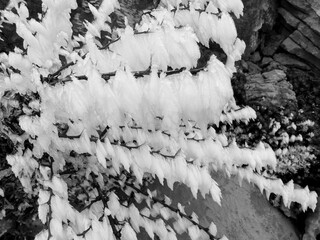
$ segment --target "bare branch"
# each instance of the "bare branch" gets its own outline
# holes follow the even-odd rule
[[[122,38],[119,37],[109,42],[105,45],[99,48],[99,50],[107,49],[110,45],[120,40]]]

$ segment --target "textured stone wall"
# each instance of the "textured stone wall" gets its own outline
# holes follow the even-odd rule
[[[314,67],[320,70],[320,2],[316,0],[308,0],[304,1],[296,0],[281,0],[281,6],[278,10],[283,23],[283,26],[288,29],[289,35],[281,44],[282,49],[299,58],[303,60]]]
[[[239,37],[245,41],[247,46],[245,55],[247,56],[256,50],[261,42],[261,32],[271,31],[274,25],[277,14],[277,0],[243,0],[244,6],[244,12],[243,16],[239,19],[235,19]]]

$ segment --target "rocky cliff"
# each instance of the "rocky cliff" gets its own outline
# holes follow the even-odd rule
[[[308,144],[312,146],[316,157],[308,174],[301,172],[290,175],[298,182],[303,185],[307,184],[316,189],[320,189],[320,168],[319,164],[320,140],[319,126],[320,118],[320,13],[320,1],[316,0],[269,0],[265,1],[249,0],[244,0],[245,9],[243,18],[236,21],[240,36],[246,41],[247,47],[244,59],[239,66],[239,70],[243,77],[234,84],[235,92],[243,88],[240,100],[256,108],[260,117],[265,119],[276,118],[276,113],[285,110],[288,116],[301,111],[304,119],[310,119],[315,122],[314,137]],[[320,210],[318,205],[317,211],[306,215],[305,233],[303,240],[315,240],[320,238]],[[259,114],[261,107],[269,109],[268,114]]]
[[[240,37],[245,40],[247,46],[246,53],[246,57],[257,50],[261,52],[263,56],[272,57],[283,65],[297,67],[306,70],[310,67],[320,70],[320,49],[319,45],[320,39],[320,2],[316,0],[280,0],[282,1],[272,0],[260,1],[244,0],[245,9],[243,17],[236,22]]]
[[[320,0],[243,0],[245,8],[243,17],[236,20],[239,36],[245,41],[247,46],[244,59],[239,65],[239,71],[242,81],[235,81],[235,93],[240,93],[241,104],[249,104],[259,110],[261,106],[268,109],[275,109],[268,114],[260,113],[263,117],[268,119],[281,108],[294,113],[302,109],[306,117],[316,122],[320,122],[320,26]],[[203,217],[202,221],[208,221],[209,218],[214,221],[214,217],[222,219],[223,225],[219,226],[220,230],[229,235],[231,239],[297,239],[297,235],[294,231],[290,222],[282,216],[277,215],[276,210],[269,208],[267,202],[253,189],[249,190],[249,184],[242,189],[238,189],[232,179],[229,183],[225,178],[219,178],[224,192],[224,205],[221,210],[204,199],[201,206],[192,203],[194,208],[199,208],[199,214]],[[118,11],[115,17],[119,25],[123,24],[123,17],[127,16],[131,25],[138,21],[143,10],[152,6],[156,2],[144,0],[119,0],[123,11]],[[316,212],[307,217],[304,240],[315,240],[320,231],[320,211],[318,206]],[[5,51],[21,44],[19,37],[14,34],[14,29],[10,26],[4,26],[7,32],[3,31],[0,36],[5,41],[0,41],[0,51]],[[301,184],[309,184],[314,189],[320,188],[320,164],[313,166],[307,177],[304,174]],[[79,20],[76,24],[80,24],[79,32],[83,31],[82,20],[91,17],[89,12],[79,9],[72,15]],[[27,0],[30,5],[31,14],[37,15],[41,0]],[[236,218],[239,213],[244,218],[248,212],[257,223]],[[79,2],[83,8],[88,8],[85,0]],[[0,9],[4,7],[7,0],[2,0],[0,4]],[[91,3],[99,5],[100,0],[90,0]],[[320,146],[320,140],[309,144]],[[279,228],[271,223],[280,221]],[[249,211],[244,212],[239,209],[243,207]],[[260,216],[268,212],[264,219]],[[271,233],[278,235],[272,238]],[[315,136],[320,136],[319,131]],[[234,201],[238,196],[242,197]],[[226,215],[227,211],[232,215]],[[181,197],[178,193],[177,198]]]

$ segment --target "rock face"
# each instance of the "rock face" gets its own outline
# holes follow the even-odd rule
[[[247,46],[245,58],[250,59],[249,55],[254,56],[258,50],[263,57],[272,57],[278,53],[286,53],[291,59],[288,64],[283,59],[278,57],[283,65],[291,67],[301,67],[309,70],[310,66],[318,72],[320,69],[320,3],[318,0],[281,0],[283,1],[269,0],[264,1],[256,0],[244,0],[244,16],[240,19],[236,21],[237,28],[239,33],[239,37],[245,41]],[[297,61],[301,61],[305,63],[304,67]],[[293,57],[296,60],[292,62]],[[309,65],[307,68],[305,65]]]
[[[263,106],[268,109],[272,107],[278,109],[282,106],[291,112],[297,112],[299,108],[304,110],[304,115],[318,124],[320,118],[318,112],[319,107],[320,71],[320,0],[280,0],[277,10],[278,15],[275,19],[275,23],[272,31],[266,32],[262,31],[262,28],[258,29],[260,36],[257,41],[259,47],[247,49],[247,54],[251,55],[249,58],[252,62],[258,52],[261,57],[260,61],[254,61],[254,64],[249,62],[241,65],[247,67],[242,69],[246,77],[246,82],[244,85],[246,100],[247,104],[255,106]],[[319,238],[320,234],[320,222],[319,203],[316,212],[307,217],[304,240],[315,240]],[[319,160],[319,144],[316,142],[320,135],[318,130],[315,130],[314,145]],[[315,171],[313,178],[318,179],[320,171]],[[260,18],[256,18],[252,17],[252,25],[256,26],[255,20]],[[311,187],[318,187],[320,182],[316,181]],[[244,38],[249,48],[251,43]],[[257,33],[251,29],[253,37]],[[320,168],[315,165],[315,170]]]
[[[320,5],[319,1],[313,0],[299,1],[301,0],[282,0],[281,3],[281,8],[279,8],[278,12],[282,19],[285,27],[290,30],[289,36],[282,42],[281,47],[286,51],[302,59],[314,67],[320,69],[320,49],[319,45],[320,39]]]
[[[305,229],[305,233],[303,236],[303,240],[315,240],[319,238],[315,238],[320,234],[320,207],[319,203],[320,201],[320,197],[318,197],[318,204],[316,210],[312,213],[309,216],[306,221],[305,225],[306,225]],[[319,195],[319,192],[318,193]]]
[[[277,0],[243,0],[244,8],[244,12],[243,16],[239,19],[235,19],[235,21],[238,32],[239,37],[245,41],[246,45],[246,51],[245,55],[247,56],[258,48],[260,41],[259,31],[270,31],[275,23],[275,19],[277,14]]]
[[[212,221],[216,224],[218,231],[218,237],[227,236],[229,240],[299,240],[298,236],[292,223],[267,201],[266,197],[262,195],[258,189],[244,181],[241,188],[237,180],[233,178],[229,179],[224,177],[220,174],[214,173],[214,177],[218,183],[222,191],[222,202],[221,207],[208,196],[204,199],[198,194],[198,199],[194,199],[189,189],[182,185],[175,185],[174,192],[171,191],[157,183],[154,187],[159,191],[174,199],[173,205],[179,202],[186,207],[186,213],[191,214],[193,210],[198,216],[200,223],[207,227]],[[189,239],[185,234],[177,238],[179,239]],[[144,237],[138,238],[144,240],[148,239],[143,233]]]
[[[297,104],[295,94],[290,83],[286,81],[286,75],[284,71],[277,69],[271,71],[262,73],[252,74],[247,75],[247,82],[245,85],[246,99],[249,104],[257,105],[261,105],[269,107],[271,106],[278,107],[282,106],[285,107],[289,106],[291,107]]]
[[[298,59],[291,55],[284,53],[278,53],[274,55],[274,60],[281,64],[286,66],[300,69],[305,70],[310,70],[310,67],[306,64],[302,62]]]
[[[265,41],[263,46],[261,50],[263,55],[266,56],[273,56],[279,47],[281,43],[285,38],[283,35],[270,35],[269,37],[268,35],[267,41]]]

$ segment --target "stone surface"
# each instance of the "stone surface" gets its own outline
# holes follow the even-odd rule
[[[310,70],[310,66],[302,62],[292,55],[291,54],[283,53],[277,53],[279,54],[275,54],[273,58],[274,58],[274,60],[285,66],[297,68],[304,70]]]
[[[295,0],[285,0],[293,6],[298,9],[302,12],[303,12],[307,13],[310,6],[310,5],[307,1]]]
[[[250,56],[250,60],[254,63],[256,63],[260,61],[261,60],[261,56],[259,52],[257,51],[255,52]]]
[[[244,181],[241,188],[238,184],[238,181],[234,178],[229,179],[224,177],[220,174],[214,173],[213,176],[218,183],[222,191],[222,202],[221,207],[208,196],[204,200],[198,193],[198,199],[194,199],[189,189],[182,185],[175,185],[174,192],[170,191],[169,189],[158,184],[154,185],[157,190],[174,199],[173,204],[179,202],[183,205],[186,205],[186,211],[188,215],[194,212],[199,216],[199,223],[207,227],[212,221],[216,224],[218,231],[218,237],[225,235],[231,240],[298,240],[298,235],[292,223],[267,201],[266,197],[262,195],[256,187]],[[189,239],[186,234],[177,238],[180,240],[185,239]],[[145,235],[144,238],[140,237],[139,239],[146,240]]]
[[[287,67],[286,67],[278,62],[276,61],[272,61],[263,69],[265,73],[266,72],[271,71],[276,69],[281,70],[283,70],[285,72],[287,71]]]
[[[292,85],[286,80],[286,74],[281,70],[272,70],[272,71],[261,74],[248,75],[246,85],[245,83],[246,101],[250,104],[271,107],[287,107],[295,109],[297,104],[296,96],[292,89]]]
[[[319,47],[320,39],[320,35],[313,31],[309,26],[302,22],[300,22],[297,29],[307,38],[311,41],[314,45]]]
[[[290,32],[290,36],[286,38],[286,40],[282,42],[283,49],[297,56],[310,65],[312,65],[314,69],[320,69],[320,49],[319,45],[320,39],[320,2],[317,0],[307,0],[303,1],[299,0],[281,0],[281,6],[278,10],[279,15],[283,18],[282,23],[284,28]]]
[[[305,234],[304,234],[302,239],[305,240],[314,240],[318,239],[317,236],[318,235],[320,234],[320,197],[318,197],[318,203],[315,211],[311,213],[310,213],[306,220],[305,225],[306,225],[305,230]],[[319,192],[318,190],[318,194],[319,196]]]
[[[291,53],[291,52],[295,52],[294,51],[302,48],[290,38],[288,38],[282,42],[281,47],[285,50]]]
[[[275,19],[277,14],[277,0],[243,0],[244,8],[244,15],[239,19],[235,19],[235,21],[239,37],[244,40],[246,44],[246,48],[245,57],[247,57],[253,52],[257,49],[260,43],[260,38],[259,31],[270,31],[275,23]]]
[[[252,62],[248,61],[247,63],[248,67],[248,72],[252,74],[256,73],[260,73],[262,70],[258,65]]]
[[[317,0],[307,0],[311,6],[311,7],[315,12],[316,14],[320,16],[320,2]]]
[[[291,39],[300,46],[306,51],[316,57],[320,59],[320,49],[316,46],[307,38],[298,30],[295,30],[290,36]]]
[[[289,26],[293,28],[297,28],[298,26],[301,21],[293,15],[290,12],[283,8],[280,8],[279,7],[278,12]]]
[[[308,15],[308,14],[307,10],[303,10],[286,0],[282,0],[281,2],[281,6],[297,18],[301,20],[301,19],[305,19]],[[298,0],[299,3],[300,0]]]
[[[284,80],[286,78],[286,74],[281,70],[274,70],[272,71],[263,73],[262,76],[269,81],[276,82]]]
[[[320,18],[317,14],[313,13],[314,14],[311,14],[306,18],[302,20],[312,29],[317,33],[320,34]]]
[[[273,61],[274,60],[270,57],[263,57],[261,64],[262,67],[264,67],[268,65],[269,63]]]
[[[309,53],[303,49],[295,42],[290,38],[287,38],[286,40],[282,42],[281,47],[288,52],[300,58],[314,66],[316,68],[320,69],[320,59]]]
[[[248,69],[249,67],[247,62],[243,60],[240,61],[240,66],[243,71],[248,72]]]
[[[279,35],[273,35],[269,36],[266,38],[264,43],[262,47],[262,54],[265,56],[272,56],[277,50],[281,44],[282,42],[285,38],[283,35],[277,34]]]

